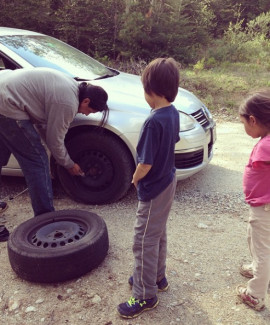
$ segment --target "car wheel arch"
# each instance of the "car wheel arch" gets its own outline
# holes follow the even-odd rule
[[[77,126],[71,127],[66,135],[65,139],[65,143],[67,143],[72,137],[83,134],[83,133],[98,132],[103,132],[107,135],[112,137],[121,143],[126,149],[130,154],[133,159],[134,163],[134,169],[136,165],[136,148],[132,146],[132,145],[124,136],[124,138],[120,136],[121,134],[122,133],[116,131],[118,130],[114,128],[108,129],[110,128],[103,127],[99,129],[98,125],[81,125]]]

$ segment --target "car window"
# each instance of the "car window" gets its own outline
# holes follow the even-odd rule
[[[0,70],[4,70],[5,68],[4,62],[3,61],[1,57],[0,58]]]
[[[116,74],[100,63],[89,56],[63,42],[51,37],[44,35],[14,35],[10,36],[0,36],[0,43],[1,43],[11,50],[16,53],[30,63],[35,67],[47,67],[56,69],[64,72],[75,78],[90,80],[105,76],[112,76]]]
[[[16,64],[4,56],[3,57],[0,53],[0,70],[10,69],[13,70],[17,69],[18,67]]]

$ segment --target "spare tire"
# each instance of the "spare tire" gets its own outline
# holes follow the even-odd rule
[[[49,283],[66,281],[79,277],[97,267],[104,259],[107,254],[109,243],[107,228],[103,219],[94,213],[78,210],[61,210],[43,214],[31,219],[21,224],[12,232],[8,241],[8,254],[10,263],[12,268],[18,276],[28,281],[43,283]]]

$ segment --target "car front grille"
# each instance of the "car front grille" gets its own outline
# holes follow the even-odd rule
[[[203,162],[203,153],[204,155],[203,149],[201,149],[196,151],[185,153],[181,153],[175,154],[175,167],[178,169],[185,169],[195,167],[199,165]]]
[[[191,114],[200,124],[203,128],[207,127],[210,123],[202,107],[201,109]]]

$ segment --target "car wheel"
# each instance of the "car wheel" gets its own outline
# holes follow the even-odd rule
[[[71,157],[81,168],[84,172],[86,176],[71,176],[66,169],[60,166],[57,167],[58,178],[66,193],[74,200],[88,204],[103,204],[117,201],[125,195],[130,187],[131,183],[132,175],[134,171],[134,163],[130,154],[124,146],[115,138],[105,133],[97,132],[92,132],[75,136],[65,144]]]
[[[104,259],[107,254],[109,243],[107,228],[103,219],[97,215],[86,211],[76,210],[61,210],[43,214],[28,220],[20,225],[12,232],[8,241],[8,254],[10,263],[12,268],[19,277],[29,281],[41,283],[47,283],[60,282],[79,277],[97,267]]]

